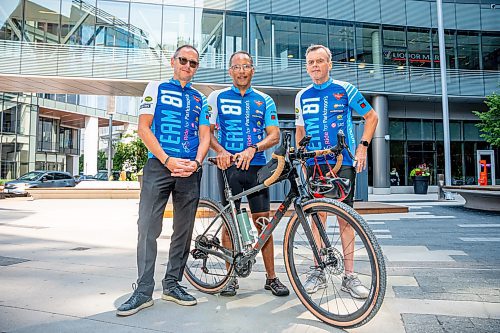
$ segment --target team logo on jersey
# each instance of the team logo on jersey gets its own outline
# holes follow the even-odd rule
[[[365,103],[361,103],[360,105],[362,109],[363,107],[363,110],[366,106],[366,104]]]
[[[257,126],[259,126],[260,127],[262,123],[259,121],[257,121]]]
[[[339,127],[343,127],[344,126],[344,122],[340,122],[338,125]]]
[[[259,110],[255,110],[256,115],[257,114],[261,114],[262,116],[263,112]]]
[[[334,93],[333,96],[338,100],[339,100],[345,95],[342,93]]]
[[[276,120],[276,115],[272,114],[274,115],[271,115],[271,119],[274,120]]]
[[[260,135],[258,135],[258,140],[261,140],[262,138],[262,136]]]
[[[193,97],[196,101],[197,102],[199,103],[201,100],[199,97],[193,95]]]
[[[344,119],[343,118],[343,116],[341,115],[337,115],[337,119],[340,120]]]
[[[143,99],[145,100],[143,101],[150,102],[154,99],[150,96],[147,96]]]
[[[264,103],[261,101],[254,100],[254,101],[257,105],[259,107]]]
[[[334,106],[333,104],[334,108],[338,109],[339,108],[343,108],[346,106],[343,104],[334,104]]]
[[[331,126],[332,128],[336,128],[337,124],[336,123],[332,123]]]
[[[257,132],[257,129],[255,128],[253,128],[253,132]]]
[[[295,108],[295,112],[297,115],[300,111],[299,108]]]

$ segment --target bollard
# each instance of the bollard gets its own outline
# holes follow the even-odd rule
[[[443,187],[445,183],[444,178],[444,174],[438,174],[438,200],[441,201],[441,200],[445,200],[445,195],[443,189]]]

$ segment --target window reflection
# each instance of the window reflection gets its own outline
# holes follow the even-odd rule
[[[21,34],[22,28],[22,4],[20,0],[18,1],[5,1],[0,4],[0,40],[7,40],[18,41],[23,39]]]
[[[298,19],[288,18],[277,18],[272,20],[272,30],[274,33],[274,44],[273,42],[274,51],[272,56],[281,60],[283,67],[286,64],[289,58],[300,59],[299,50],[299,24]]]
[[[383,33],[383,46],[384,64],[390,65],[394,65],[405,66],[406,64],[407,53],[406,42],[406,35],[404,27],[392,27],[384,26],[382,31]]]
[[[375,25],[356,24],[356,41],[357,61],[361,63],[369,63],[380,64],[382,63],[381,52],[381,42],[379,30],[379,27]]]
[[[210,61],[213,66],[220,62],[216,62],[215,56],[223,53],[223,16],[222,12],[218,11],[205,10],[201,9],[196,9],[196,21],[195,26],[196,30],[195,37],[195,45],[200,53],[201,57],[205,57],[206,61]]]
[[[162,42],[163,50],[174,51],[180,46],[186,44],[194,44],[194,30],[193,26],[194,18],[194,8],[169,6],[164,6],[163,25],[163,33]]]
[[[95,46],[102,46],[128,47],[128,39],[129,27],[128,23],[129,11],[129,3],[98,0],[97,5],[96,30],[96,37]],[[136,29],[132,29],[132,33],[133,35]]]
[[[226,13],[226,22],[225,26],[226,32],[226,40],[225,53],[229,55],[237,51],[242,50],[247,48],[246,23],[246,14],[242,13]]]
[[[60,4],[60,0],[35,0],[33,1],[26,1],[25,6],[25,16],[26,18],[24,23],[25,35],[25,39],[30,42],[38,42],[59,43]]]
[[[417,67],[425,67],[429,68],[433,66],[433,60],[438,63],[438,54],[432,54],[431,49],[431,40],[430,29],[424,28],[408,28],[407,34],[408,46],[408,51],[409,65]]]
[[[162,33],[162,5],[131,3],[130,8],[130,30],[129,43],[130,47],[141,48],[153,48],[158,49],[161,47]]]
[[[305,59],[305,52],[309,46],[315,44],[328,45],[328,34],[326,21],[322,21],[316,20],[317,21],[303,19],[301,23],[301,38],[300,57]]]
[[[250,48],[252,56],[263,57],[271,57],[271,19],[269,15],[252,14],[250,18]]]
[[[354,27],[352,23],[332,22],[329,25],[329,47],[332,53],[333,61],[346,62],[355,62],[354,41]]]
[[[482,46],[483,68],[486,70],[500,70],[500,34],[491,33],[487,33],[483,32],[482,35]]]
[[[459,31],[457,34],[457,40],[458,62],[458,68],[463,69],[479,69],[479,37],[478,33],[474,32],[466,31]]]

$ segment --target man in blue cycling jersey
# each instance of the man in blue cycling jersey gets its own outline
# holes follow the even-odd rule
[[[307,147],[308,150],[315,150],[333,147],[337,144],[337,133],[341,128],[346,135],[346,141],[351,151],[355,151],[355,160],[351,159],[347,152],[343,151],[343,162],[337,176],[350,179],[351,189],[344,202],[352,208],[354,192],[356,172],[361,172],[366,166],[367,149],[375,131],[378,121],[377,114],[355,86],[349,83],[330,78],[329,73],[332,68],[331,53],[329,49],[322,45],[311,45],[306,52],[306,70],[314,83],[297,93],[295,102],[296,122],[296,144],[306,135],[310,135],[312,139]],[[339,218],[339,225],[344,255],[345,272],[342,281],[341,290],[350,293],[352,297],[363,299],[367,297],[369,292],[354,272],[354,230],[343,220]],[[305,285],[306,291],[311,294],[322,288],[326,288],[326,277],[323,269],[317,268],[308,276]],[[365,119],[365,125],[361,141],[357,145],[353,132],[352,113],[353,109]],[[325,160],[321,158],[318,162],[323,174],[327,173],[329,168]],[[314,160],[307,161],[308,167],[308,176],[312,175],[314,167]],[[319,232],[313,223],[313,233],[316,243],[320,243]],[[327,155],[328,162],[333,166],[335,162],[334,157]],[[326,219],[322,218],[323,224],[326,224]]]
[[[182,305],[194,305],[198,302],[179,285],[188,256],[196,211],[200,194],[200,182],[202,174],[201,164],[208,152],[210,141],[209,115],[205,96],[191,86],[190,82],[198,67],[199,54],[195,48],[189,45],[185,45],[178,48],[171,59],[174,74],[172,79],[165,81],[148,83],[139,108],[139,118],[138,133],[149,151],[149,158],[144,168],[139,207],[137,258],[138,272],[137,287],[130,298],[118,308],[117,315],[126,316],[134,314],[142,309],[153,305],[154,273],[157,250],[157,239],[161,234],[164,210],[171,193],[174,210],[173,225],[168,263],[165,276],[162,282],[163,290],[162,299]]]
[[[266,164],[265,150],[279,143],[279,126],[276,107],[271,97],[251,87],[251,81],[255,71],[251,55],[243,50],[232,54],[229,63],[230,67],[229,74],[233,81],[233,86],[213,92],[208,96],[208,103],[211,110],[210,122],[211,126],[211,147],[217,154],[219,188],[224,206],[228,204],[224,195],[224,184],[221,170],[225,170],[233,195],[237,194],[258,185],[257,178],[257,171]],[[286,296],[290,294],[288,288],[282,284],[276,276],[274,268],[274,245],[272,236],[262,249],[264,264],[267,274],[265,289],[270,290],[275,296]],[[267,188],[247,196],[254,223],[259,233],[264,225],[261,221],[268,222],[270,206],[269,191]],[[224,296],[234,296],[239,285],[235,278],[220,294]],[[223,232],[222,242],[226,247],[230,246],[228,234]],[[217,139],[213,133],[217,125]],[[235,204],[239,211],[240,201]],[[232,161],[237,161],[233,166]]]

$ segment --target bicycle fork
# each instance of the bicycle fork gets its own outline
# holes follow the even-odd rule
[[[319,233],[321,241],[325,244],[325,247],[320,250],[317,243],[316,243],[310,223],[304,212],[300,197],[295,199],[294,205],[297,216],[298,219],[303,228],[310,245],[312,249],[315,260],[319,268],[325,269],[329,265],[337,266],[338,261],[334,256],[332,260],[328,259],[326,262],[322,260],[321,256],[325,256],[329,254],[329,250],[331,246],[330,240],[329,240],[324,226],[318,214],[312,215],[312,223],[314,223]],[[326,220],[325,223],[326,226]]]

